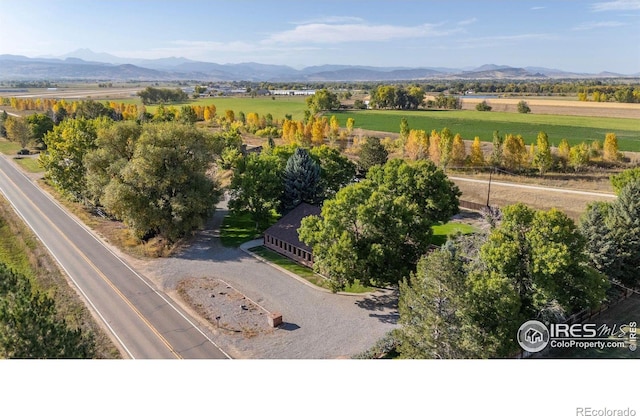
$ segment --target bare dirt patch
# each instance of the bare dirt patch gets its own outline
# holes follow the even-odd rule
[[[182,299],[192,307],[214,327],[229,334],[237,334],[249,339],[262,334],[272,333],[276,329],[269,326],[268,321],[269,312],[265,309],[225,282],[216,278],[205,277],[201,278],[188,278],[179,282],[177,290]]]

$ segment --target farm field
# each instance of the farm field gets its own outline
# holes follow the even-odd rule
[[[583,141],[604,140],[606,133],[613,132],[617,134],[620,151],[640,151],[640,120],[631,118],[590,117],[580,116],[467,111],[466,110],[452,111],[438,110],[424,111],[362,110],[330,113],[326,116],[336,115],[341,125],[345,126],[347,118],[354,118],[356,128],[393,133],[398,133],[401,118],[406,117],[410,128],[428,131],[435,129],[439,131],[447,126],[454,134],[460,133],[465,140],[471,140],[478,135],[482,141],[492,142],[493,133],[496,129],[502,134],[521,134],[527,144],[534,142],[540,130],[546,132],[552,145],[557,145],[562,138],[566,138],[572,146]]]
[[[233,110],[236,116],[241,111],[246,114],[254,112],[262,116],[270,112],[274,119],[283,119],[287,113],[295,120],[304,118],[304,112],[307,108],[305,100],[306,97],[296,97],[278,96],[273,99],[270,97],[220,97],[202,98],[195,100],[190,100],[184,103],[166,105],[166,107],[174,106],[179,108],[183,105],[192,105],[207,106],[213,104],[215,105],[217,114],[223,115],[226,110]],[[147,105],[147,112],[154,113],[158,105]],[[141,103],[138,99],[137,103]]]

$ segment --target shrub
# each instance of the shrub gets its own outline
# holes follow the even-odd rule
[[[476,108],[477,111],[491,111],[492,109],[492,107],[488,105],[486,101],[484,99],[482,102],[477,104],[475,108]]]
[[[517,108],[519,113],[530,113],[531,111],[531,110],[526,101],[523,100],[518,103]]]

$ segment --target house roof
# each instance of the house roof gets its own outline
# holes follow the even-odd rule
[[[305,203],[301,203],[277,222],[265,231],[265,235],[269,234],[273,237],[309,252],[312,251],[310,247],[299,240],[297,231],[300,227],[302,218],[312,215],[320,215],[321,211],[319,207]]]

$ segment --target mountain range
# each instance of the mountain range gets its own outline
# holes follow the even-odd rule
[[[290,82],[377,81],[443,79],[514,79],[605,78],[638,77],[640,74],[619,74],[608,72],[602,72],[598,74],[576,73],[540,67],[517,68],[504,65],[484,65],[474,68],[423,67],[419,68],[399,67],[381,67],[346,65],[329,65],[313,66],[297,69],[288,66],[254,63],[222,64],[198,61],[177,57],[154,59],[131,59],[119,57],[105,53],[96,53],[88,49],[81,49],[61,56],[28,57],[19,55],[0,55],[0,80],[42,80],[59,81],[63,80],[122,81],[179,81],[183,80],[218,81]]]

